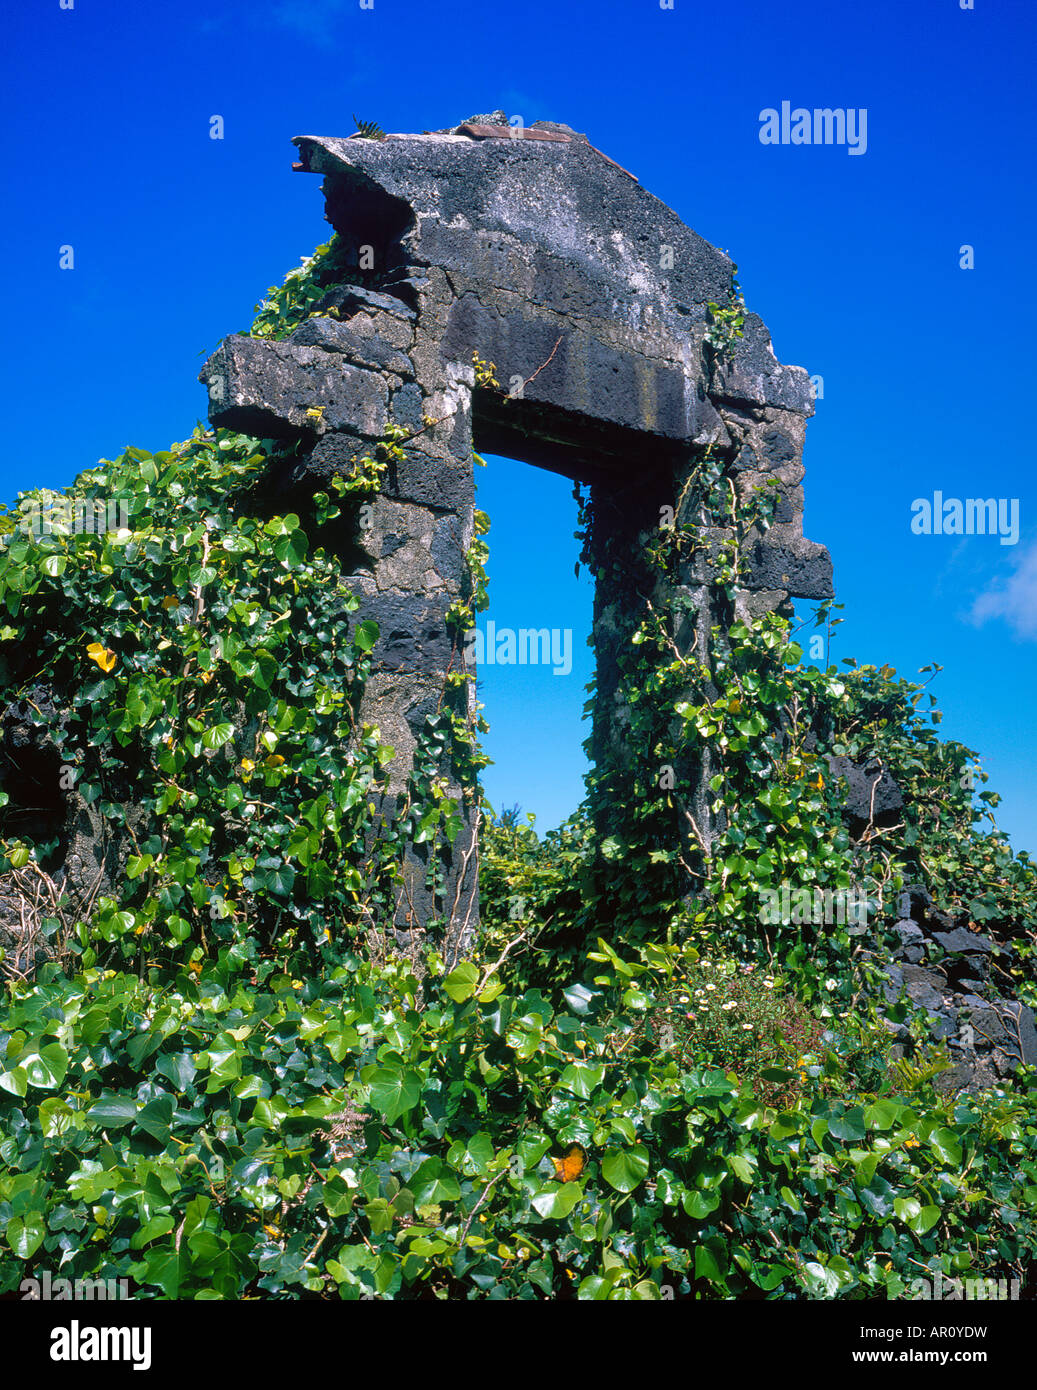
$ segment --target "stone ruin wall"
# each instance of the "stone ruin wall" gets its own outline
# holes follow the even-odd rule
[[[347,247],[354,280],[327,297],[339,317],[312,317],[283,341],[228,337],[203,369],[214,425],[305,441],[301,461],[283,485],[317,487],[380,439],[387,423],[419,431],[376,499],[360,542],[367,557],[349,581],[381,630],[363,712],[396,750],[392,790],[402,792],[419,730],[439,701],[445,673],[456,660],[444,615],[462,590],[464,553],[473,536],[473,450],[507,455],[585,483],[610,536],[635,556],[708,444],[725,460],[743,502],[761,482],[778,484],[776,523],[753,545],[751,578],[738,603],[749,614],[786,607],[790,597],[831,598],[833,569],[826,549],[803,538],[802,448],[814,396],[805,370],[778,364],[760,318],[748,313],[734,359],[721,366],[707,347],[708,303],[727,304],[733,293],[734,266],[627,173],[568,127],[540,121],[516,139],[498,112],[446,131],[372,139],[298,137],[299,171],[323,174],[327,218]],[[633,756],[613,718],[611,655],[641,611],[628,586],[605,580],[595,594],[594,638],[600,661],[593,743],[599,754]],[[468,823],[453,849],[444,903],[431,902],[423,888],[425,864],[416,856],[393,924],[403,937],[438,911],[454,912],[468,934],[478,913],[473,824]],[[700,561],[680,577],[692,610],[679,641],[704,653],[712,617],[707,600],[708,565]],[[502,392],[477,386],[472,353],[494,364]],[[703,768],[690,797],[706,836],[710,823]]]
[[[414,434],[371,501],[362,533],[346,538],[341,552],[362,605],[356,619],[374,618],[380,631],[361,713],[395,749],[389,795],[403,792],[423,724],[440,702],[445,673],[462,661],[447,630],[446,611],[463,592],[474,510],[473,451],[499,453],[558,472],[588,487],[601,542],[630,561],[625,579],[606,571],[596,587],[593,637],[599,663],[592,743],[596,763],[638,757],[615,713],[616,657],[641,615],[645,596],[628,580],[644,544],[710,445],[742,504],[762,485],[776,485],[774,525],[750,538],[751,574],[736,598],[736,613],[788,612],[792,597],[823,600],[833,595],[829,553],[803,537],[802,449],[814,398],[805,370],[778,364],[762,321],[749,312],[730,358],[708,348],[709,305],[730,303],[735,267],[629,175],[570,128],[541,121],[516,140],[499,112],[447,131],[372,139],[298,137],[299,171],[323,174],[327,217],[346,246],[351,269],[304,323],[282,341],[231,335],[203,367],[213,425],[296,442],[295,461],[275,485],[283,501],[314,493],[380,441],[390,423]],[[920,884],[903,894],[894,961],[885,963],[890,1003],[903,991],[927,1013],[933,1038],[948,1040],[955,1066],[938,1083],[952,1091],[996,1084],[1022,1060],[1037,1066],[1037,1028],[1029,1008],[995,994],[1005,946],[940,913]],[[50,796],[60,752],[54,738],[17,701],[0,712],[0,738],[45,839],[60,830],[67,851],[57,879],[78,914],[119,879],[128,847],[75,792]],[[411,847],[393,928],[402,947],[443,915],[455,955],[472,944],[478,913],[476,825],[469,819],[448,854],[445,894],[437,901],[425,889],[424,847]],[[704,660],[712,625],[710,546],[724,535],[703,527],[701,548],[669,591],[651,590],[650,600],[685,614],[676,639]],[[848,824],[894,824],[904,803],[887,772],[835,758],[830,770],[846,781]],[[18,885],[0,882],[0,944],[9,954],[4,967],[25,979],[38,963],[20,933]],[[713,832],[707,766],[679,770],[706,845]],[[472,354],[494,364],[503,392],[478,384]]]

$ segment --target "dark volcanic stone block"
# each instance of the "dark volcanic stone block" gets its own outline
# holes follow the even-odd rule
[[[802,368],[781,366],[774,356],[769,333],[757,315],[748,312],[745,317],[743,336],[736,344],[732,362],[719,364],[716,371],[714,393],[721,400],[787,409],[809,417],[814,413],[814,397],[808,374]]]
[[[750,557],[750,587],[756,589],[784,589],[793,597],[824,599],[834,596],[832,560],[825,547],[805,540],[794,545],[771,545],[764,539],[756,543]]]
[[[981,1008],[963,1010],[962,1015],[970,1025],[976,1037],[976,1047],[995,1047],[1029,1066],[1037,1065],[1037,1029],[1032,1011],[1017,1001],[998,1000]]]
[[[934,932],[931,939],[946,951],[954,953],[992,953],[995,949],[994,943],[985,937],[962,928],[957,928],[950,932]]]
[[[372,653],[373,668],[377,670],[430,673],[446,671],[452,655],[452,641],[447,631],[445,616],[450,600],[448,595],[403,594],[391,592],[363,598],[356,620],[372,619],[379,624],[379,637]]]
[[[264,437],[294,437],[325,428],[378,437],[383,430],[387,417],[387,386],[382,376],[349,363],[341,353],[286,341],[273,341],[236,335],[225,340],[202,369],[198,379],[209,386],[210,419],[216,425]],[[307,415],[310,409],[321,409],[320,418]]]
[[[878,823],[903,809],[903,797],[895,781],[885,769],[875,764],[859,764],[844,756],[828,756],[827,760],[831,775],[845,782],[847,789],[844,807],[846,814],[855,820],[863,822],[873,820]]]

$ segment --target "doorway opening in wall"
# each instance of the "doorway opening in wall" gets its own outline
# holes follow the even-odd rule
[[[484,467],[475,467],[476,507],[489,516],[488,609],[478,615],[475,642],[478,694],[490,731],[481,736],[482,748],[493,761],[482,773],[484,791],[497,816],[518,812],[519,824],[534,812],[538,836],[558,826],[574,812],[585,797],[584,778],[589,766],[582,746],[591,729],[584,715],[594,663],[588,640],[592,627],[593,578],[583,566],[578,575],[577,509],[571,480],[552,471],[487,453]]]

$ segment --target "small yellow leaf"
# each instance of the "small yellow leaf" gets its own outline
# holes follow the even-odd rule
[[[161,607],[167,612],[177,607],[180,601],[174,596],[167,596],[162,600]]]
[[[87,654],[103,671],[108,672],[114,668],[117,659],[116,654],[98,642],[94,642],[87,645]]]
[[[283,756],[279,754],[272,754],[264,760],[264,766],[270,768],[274,768],[284,764],[285,760]]]

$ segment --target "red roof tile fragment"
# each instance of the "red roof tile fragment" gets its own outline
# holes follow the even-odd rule
[[[524,128],[517,130],[507,126],[494,126],[465,123],[457,128],[457,133],[478,139],[500,138],[570,142],[572,137],[559,132],[539,131]]]

